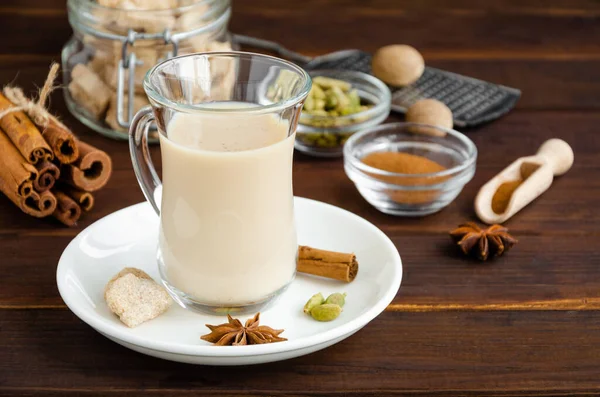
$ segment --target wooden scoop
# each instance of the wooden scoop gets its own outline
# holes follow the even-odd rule
[[[572,148],[564,141],[559,139],[550,139],[542,144],[536,155],[519,158],[484,185],[480,190],[475,200],[475,210],[479,218],[484,222],[490,224],[499,224],[507,220],[540,195],[550,187],[554,177],[566,173],[572,166],[574,159]]]

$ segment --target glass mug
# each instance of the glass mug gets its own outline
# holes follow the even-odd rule
[[[130,151],[135,174],[145,196],[160,217],[160,225],[157,257],[162,282],[176,301],[183,307],[206,312],[254,312],[282,292],[294,278],[296,269],[297,243],[293,205],[292,178],[292,163],[295,131],[303,103],[311,87],[311,80],[305,71],[292,63],[266,55],[240,52],[216,52],[192,54],[173,58],[152,67],[142,83],[151,104],[136,114],[131,125],[129,137]],[[148,131],[153,120],[158,128],[162,159],[162,184],[152,164],[148,149]]]

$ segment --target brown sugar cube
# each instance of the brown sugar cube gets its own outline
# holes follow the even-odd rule
[[[121,13],[115,21],[117,25],[127,29],[134,29],[135,31],[149,33],[159,33],[165,31],[166,29],[173,30],[176,24],[176,17],[171,13],[164,13],[160,15],[154,15],[147,13],[137,13],[133,14],[129,13]]]
[[[196,0],[179,0],[177,1],[178,7],[182,7],[192,5],[197,5],[198,3],[198,1]]]
[[[156,10],[171,9],[179,6],[178,0],[97,0],[98,4],[99,4],[105,7],[114,8],[126,9],[131,10]]]
[[[221,76],[225,76],[229,73],[233,72],[232,70],[234,66],[235,61],[231,58],[214,58],[210,59],[211,71],[211,77],[213,78]],[[214,41],[207,44],[206,52],[224,52],[233,50],[229,42],[220,42]]]
[[[114,63],[112,53],[97,50],[95,53],[86,64],[87,68],[95,73],[102,79],[107,83],[104,79],[105,71],[106,68]]]
[[[205,15],[208,10],[208,5],[197,4],[191,9],[181,14],[177,19],[175,27],[177,31],[184,32],[197,29],[205,23],[204,19]],[[180,42],[180,53],[203,52],[207,51],[208,42],[211,41],[210,33],[198,34]]]
[[[72,80],[68,86],[69,91],[74,100],[81,106],[91,113],[96,118],[100,118],[105,111],[112,95],[111,89],[103,82],[97,74],[83,64],[76,64],[71,73]]]
[[[235,84],[235,71],[233,67],[233,64],[229,64],[227,71],[219,70],[216,73],[220,73],[213,78],[213,84],[211,84],[210,95],[210,99],[214,101],[224,101],[232,99],[233,91]]]
[[[126,34],[129,29],[145,33],[158,33],[168,29],[172,30],[175,26],[176,20],[173,9],[178,6],[177,0],[98,0],[98,3],[107,8],[93,8],[92,12],[99,20],[103,21],[103,26],[101,30],[110,30],[110,32],[120,34]],[[144,12],[142,11],[161,11],[159,12]]]
[[[208,100],[213,101],[231,100],[235,82],[235,60],[226,58],[213,58],[209,60],[210,66],[209,70],[211,79],[211,83],[207,91],[205,85],[196,83],[191,85],[189,92],[186,92],[185,97],[193,103],[197,103],[204,102]],[[231,50],[231,45],[226,42],[213,42],[207,43],[206,52],[217,51],[227,51]]]
[[[121,4],[128,0],[97,0],[97,3],[102,6],[112,8],[122,8]]]
[[[157,33],[162,32],[166,29],[173,30],[176,24],[176,18],[172,11],[169,10],[177,7],[177,0],[125,0],[120,3],[121,7],[124,11],[116,14],[114,22],[116,25],[125,29],[132,29],[138,32],[153,33]],[[129,12],[127,11],[146,10],[156,11],[163,10],[162,12],[153,13],[149,12]]]
[[[132,3],[136,9],[151,10],[162,10],[171,9],[175,8],[179,6],[179,0],[127,0]]]
[[[104,297],[110,311],[117,315],[122,322],[129,327],[135,327],[145,322],[155,318],[166,311],[170,307],[173,302],[166,290],[152,279],[149,275],[140,269],[132,268],[125,268],[112,278],[105,287]]]

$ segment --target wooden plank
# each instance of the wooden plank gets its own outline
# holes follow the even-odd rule
[[[594,297],[592,298],[580,298],[550,299],[535,301],[526,301],[514,303],[429,303],[392,303],[386,309],[386,311],[406,312],[434,312],[457,311],[571,311],[575,310],[582,311],[600,310],[600,298]]]
[[[524,92],[516,107],[520,109],[543,110],[543,109],[556,110],[592,111],[600,107],[600,77],[600,51],[596,51],[591,59],[510,59],[486,59],[478,58],[478,52],[465,53],[450,50],[441,52],[439,57],[428,62],[431,66],[496,83],[518,88]],[[35,86],[42,84],[47,74],[51,60],[60,61],[58,57],[50,54],[27,54],[0,55],[0,81],[20,85],[28,92],[35,92]],[[69,113],[63,103],[60,90],[53,95],[52,108],[63,117],[68,119]],[[496,50],[482,54],[492,58]],[[525,52],[529,58],[543,55]],[[80,131],[86,129],[79,123],[74,123]],[[564,56],[562,52],[553,52],[552,55]],[[456,58],[462,54],[467,56],[464,58]],[[510,52],[506,56],[512,56]]]
[[[568,52],[582,50],[593,51],[599,47],[598,9],[581,11],[576,18],[568,10],[551,12],[543,11],[516,5],[510,7],[500,3],[486,7],[443,6],[441,1],[435,7],[421,6],[420,1],[404,7],[396,2],[385,2],[386,6],[359,5],[355,2],[327,2],[317,1],[303,5],[302,9],[276,6],[261,8],[248,4],[236,6],[231,25],[231,31],[267,38],[280,37],[288,47],[302,52],[311,53],[334,50],[348,47],[348,37],[352,38],[352,47],[373,51],[383,45],[400,41],[414,46],[425,53],[430,50],[507,50],[524,53],[533,50]],[[307,22],[300,24],[290,22],[299,19]]]
[[[393,239],[403,259],[404,273],[401,288],[390,309],[402,311],[507,310],[538,310],[544,307],[555,310],[598,309],[599,289],[596,285],[600,272],[596,264],[600,263],[600,255],[592,247],[580,256],[579,247],[588,244],[594,245],[597,237],[520,236],[520,244],[503,257],[484,264],[466,259],[446,240],[446,236],[423,238],[398,237]]]
[[[592,2],[583,2],[579,5],[560,2],[544,7],[541,3],[523,4],[505,1],[483,6],[473,0],[459,4],[438,2],[435,6],[412,2],[382,1],[366,4],[349,1],[318,1],[304,1],[302,8],[280,1],[264,2],[262,6],[256,6],[250,2],[236,2],[230,28],[233,32],[280,40],[287,46],[297,51],[309,54],[317,54],[347,48],[350,37],[353,47],[371,51],[383,45],[399,41],[411,44],[434,59],[445,52],[454,57],[463,52],[462,58],[468,58],[470,53],[499,51],[495,56],[528,58],[537,52],[543,57],[572,54],[596,58],[600,46],[600,7]],[[0,8],[0,15],[7,15],[0,30],[12,38],[0,44],[0,54],[35,53],[57,54],[72,34],[63,3],[62,8],[46,5],[42,7],[6,6]],[[357,26],[369,26],[358,30]]]
[[[416,2],[409,0],[370,0],[366,2],[351,0],[305,0],[303,4],[310,8],[328,7],[349,7],[365,9],[375,9],[386,10],[395,9],[418,10],[428,9],[432,11],[447,10],[462,10],[467,9],[488,11],[505,12],[513,10],[532,10],[536,9],[541,11],[557,9],[572,10],[593,10],[598,9],[598,3],[594,0],[497,0],[493,2],[481,2],[477,0],[457,0],[450,2],[442,0],[423,0]],[[293,3],[283,2],[276,0],[259,0],[264,9],[278,7],[284,9],[292,10],[296,8]],[[233,7],[237,10],[251,11],[261,7],[252,7],[249,3],[241,1],[237,2],[234,0]],[[25,0],[34,2],[41,0]]]
[[[371,0],[367,3],[369,8],[380,9],[398,8],[413,9],[463,9],[496,10],[500,11],[513,9],[520,10],[594,10],[598,8],[598,3],[594,0],[499,0],[492,2],[481,2],[477,0],[457,0],[450,2],[442,0],[423,0],[416,2],[409,0]],[[9,8],[18,8],[65,9],[65,0],[3,0],[3,6]],[[328,4],[333,4],[339,6],[366,6],[363,2],[352,0],[304,0],[303,5],[316,8]],[[271,8],[275,7],[286,8],[294,8],[294,4],[275,0],[260,0],[260,8]],[[233,6],[235,10],[253,9],[247,2],[233,0]]]
[[[569,109],[579,111],[590,110],[600,107],[600,99],[594,92],[600,92],[600,81],[597,74],[600,69],[600,63],[596,66],[597,61],[576,59],[566,60],[558,58],[547,60],[532,60],[515,58],[495,59],[491,56],[488,60],[474,58],[452,59],[435,59],[427,63],[433,67],[490,82],[520,89],[523,94],[516,106],[521,109],[554,110]],[[600,50],[595,53],[600,55]]]
[[[404,272],[401,289],[388,310],[405,312],[524,310],[600,310],[600,253],[597,248],[598,235],[517,235],[521,242],[505,256],[486,263],[481,263],[462,256],[445,233],[429,235],[415,235],[410,231],[395,230],[388,233],[397,247],[402,257]],[[0,267],[3,272],[3,286],[0,290],[0,309],[59,309],[65,308],[56,288],[55,277],[56,266],[61,253],[70,240],[69,236],[35,236],[3,235],[0,239]]]
[[[296,195],[327,202],[354,212],[383,228],[387,232],[442,233],[469,219],[475,219],[472,207],[473,200],[480,186],[518,157],[533,154],[544,140],[553,137],[560,137],[571,143],[576,154],[575,166],[569,173],[555,181],[552,187],[538,200],[508,222],[509,226],[519,233],[571,234],[599,233],[600,213],[594,210],[600,196],[600,181],[597,177],[600,165],[597,160],[600,144],[597,127],[600,123],[600,115],[593,112],[535,112],[515,111],[500,120],[467,132],[478,147],[479,155],[476,175],[456,200],[440,213],[424,218],[411,219],[391,217],[380,213],[364,201],[344,172],[341,159],[327,160],[313,158],[296,153],[294,168],[294,187]],[[34,219],[14,210],[13,206],[5,197],[0,197],[0,234],[22,233],[29,235],[59,234],[73,236],[82,228],[110,213],[143,200],[131,167],[127,142],[111,141],[90,131],[68,114],[60,92],[54,92],[51,106],[81,138],[111,154],[114,165],[114,173],[108,185],[97,193],[96,207],[82,218],[78,229],[63,229],[56,221]],[[160,170],[159,147],[153,146],[152,153]],[[390,120],[402,120],[398,115]]]
[[[52,107],[84,139],[111,153],[115,164],[114,180],[97,195],[97,208],[71,230],[52,221],[34,219],[17,212],[5,198],[0,198],[0,268],[3,272],[0,305],[0,395],[217,395],[221,396],[392,395],[536,395],[599,394],[600,322],[600,255],[596,248],[600,230],[597,204],[600,197],[598,116],[600,83],[600,5],[594,0],[419,1],[403,0],[305,0],[301,6],[279,0],[235,1],[232,31],[279,40],[292,49],[314,55],[351,46],[368,50],[399,40],[413,45],[423,52],[429,65],[523,89],[519,108],[500,121],[467,132],[480,149],[477,175],[453,204],[440,213],[423,219],[402,219],[381,214],[363,201],[343,172],[341,160],[322,160],[295,155],[295,194],[329,202],[352,211],[375,223],[390,236],[402,254],[405,272],[401,291],[386,312],[355,336],[323,352],[281,363],[241,368],[196,367],[149,358],[122,348],[91,330],[64,307],[55,286],[55,267],[60,253],[73,236],[96,219],[142,199],[129,162],[127,143],[107,140],[90,132],[68,114],[59,92],[54,93]],[[576,166],[540,199],[507,224],[522,242],[506,256],[485,265],[459,257],[445,233],[459,222],[474,218],[471,204],[479,186],[515,157],[533,153],[544,139],[559,136],[575,146]],[[64,0],[4,0],[0,6],[1,32],[12,39],[0,43],[0,81],[17,83],[29,91],[44,81],[50,59],[55,59],[72,32],[66,20]]]
[[[500,166],[479,167],[474,180],[468,184],[456,200],[440,212],[424,218],[410,218],[394,217],[379,212],[362,198],[350,180],[345,175],[340,162],[328,169],[320,162],[304,164],[299,159],[295,167],[294,188],[296,195],[330,203],[355,213],[374,223],[387,233],[410,233],[421,235],[445,233],[463,222],[477,219],[473,210],[473,202],[479,187],[504,167]],[[583,167],[574,169],[564,177],[555,181],[553,186],[537,200],[505,223],[517,234],[541,234],[550,236],[598,234],[600,214],[594,209],[600,195],[600,181],[596,178],[600,169]],[[27,216],[16,208],[7,198],[0,196],[0,235],[38,236],[57,235],[73,237],[81,230],[95,221],[111,213],[144,200],[131,169],[117,169],[106,187],[95,193],[96,203],[93,210],[82,215],[77,227],[69,229],[51,218],[40,219]],[[113,155],[113,161],[129,167],[129,157]],[[123,153],[128,149],[123,145]]]
[[[586,113],[568,114],[536,113],[534,123],[530,113],[516,112],[503,120],[471,134],[480,149],[479,169],[475,179],[454,203],[440,213],[421,219],[396,218],[379,213],[361,198],[343,172],[340,160],[320,160],[297,156],[295,167],[295,194],[332,203],[357,213],[377,225],[393,239],[403,257],[407,273],[397,303],[427,305],[433,303],[467,304],[482,303],[506,303],[534,300],[597,297],[599,260],[595,246],[599,234],[600,216],[594,209],[600,196],[600,183],[597,178],[599,165],[596,158],[600,143],[593,127],[598,124],[598,116]],[[63,249],[74,235],[97,219],[126,206],[143,200],[129,163],[127,144],[114,142],[89,133],[83,137],[113,154],[115,174],[107,187],[97,193],[97,207],[90,213],[85,214],[77,228],[67,229],[52,220],[35,219],[18,212],[6,198],[0,198],[0,251],[4,254],[0,259],[0,267],[6,270],[8,288],[0,290],[0,305],[61,305],[54,283],[55,265]],[[446,232],[464,220],[474,219],[471,204],[479,186],[502,168],[503,158],[531,154],[542,140],[553,135],[553,130],[574,144],[577,155],[576,166],[536,202],[509,221],[508,225],[521,242],[508,256],[491,265],[478,266],[453,255]],[[530,129],[532,136],[525,135]]]
[[[594,250],[600,227],[600,214],[594,210],[600,197],[600,182],[597,177],[600,166],[596,158],[600,147],[596,126],[600,123],[600,116],[590,112],[537,112],[515,111],[499,121],[469,132],[479,149],[478,171],[475,177],[455,202],[438,214],[418,219],[397,218],[380,213],[363,200],[344,173],[341,160],[322,160],[296,154],[294,187],[297,195],[331,203],[359,214],[380,227],[395,241],[404,259],[407,272],[402,292],[395,303],[420,305],[415,310],[434,304],[507,304],[518,302],[597,297],[596,272],[598,257]],[[108,140],[80,127],[66,111],[59,92],[55,92],[52,104],[81,137],[112,154],[115,172],[107,187],[96,193],[96,206],[92,212],[85,214],[77,228],[69,229],[50,219],[41,220],[29,217],[16,210],[6,198],[0,197],[0,251],[9,253],[0,258],[0,267],[10,269],[7,273],[13,287],[0,291],[0,307],[52,307],[62,305],[54,284],[55,265],[62,251],[72,237],[94,221],[121,208],[144,200],[131,169],[127,143]],[[450,254],[446,232],[465,220],[475,219],[471,205],[479,187],[514,158],[534,153],[543,140],[555,136],[562,137],[574,146],[576,157],[575,166],[567,175],[555,181],[554,186],[540,199],[509,221],[508,225],[522,243],[508,256],[492,266],[478,267]],[[514,284],[519,278],[520,268],[532,265],[525,280],[505,293],[506,283]],[[471,277],[477,276],[473,285],[466,287],[465,271]],[[153,147],[152,153],[160,166],[158,147]],[[537,278],[545,274],[550,277],[537,286]],[[428,270],[415,275],[412,267]],[[557,280],[568,285],[564,288],[557,285]],[[434,290],[418,288],[425,284]]]
[[[13,395],[49,391],[77,394],[88,390],[92,393],[142,390],[149,395],[175,395],[181,390],[194,391],[208,395],[360,395],[408,395],[436,390],[439,395],[470,393],[476,395],[556,395],[565,392],[600,392],[600,383],[597,376],[600,369],[600,312],[542,312],[526,313],[504,312],[482,313],[385,313],[352,337],[326,350],[285,362],[246,367],[200,367],[169,362],[145,356],[123,348],[100,335],[66,311],[0,311],[0,338],[4,342],[0,348],[0,362],[4,363],[0,372],[0,392]]]

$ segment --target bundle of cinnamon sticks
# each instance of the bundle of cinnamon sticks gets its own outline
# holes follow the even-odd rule
[[[106,153],[77,139],[70,130],[54,117],[50,116],[45,119],[45,126],[38,124],[35,117],[30,117],[23,111],[14,111],[19,107],[9,100],[5,92],[0,94],[0,113],[4,114],[0,119],[0,191],[24,212],[35,217],[52,216],[68,226],[74,226],[83,211],[89,211],[94,205],[93,192],[103,187],[109,179],[112,169],[111,159]]]

